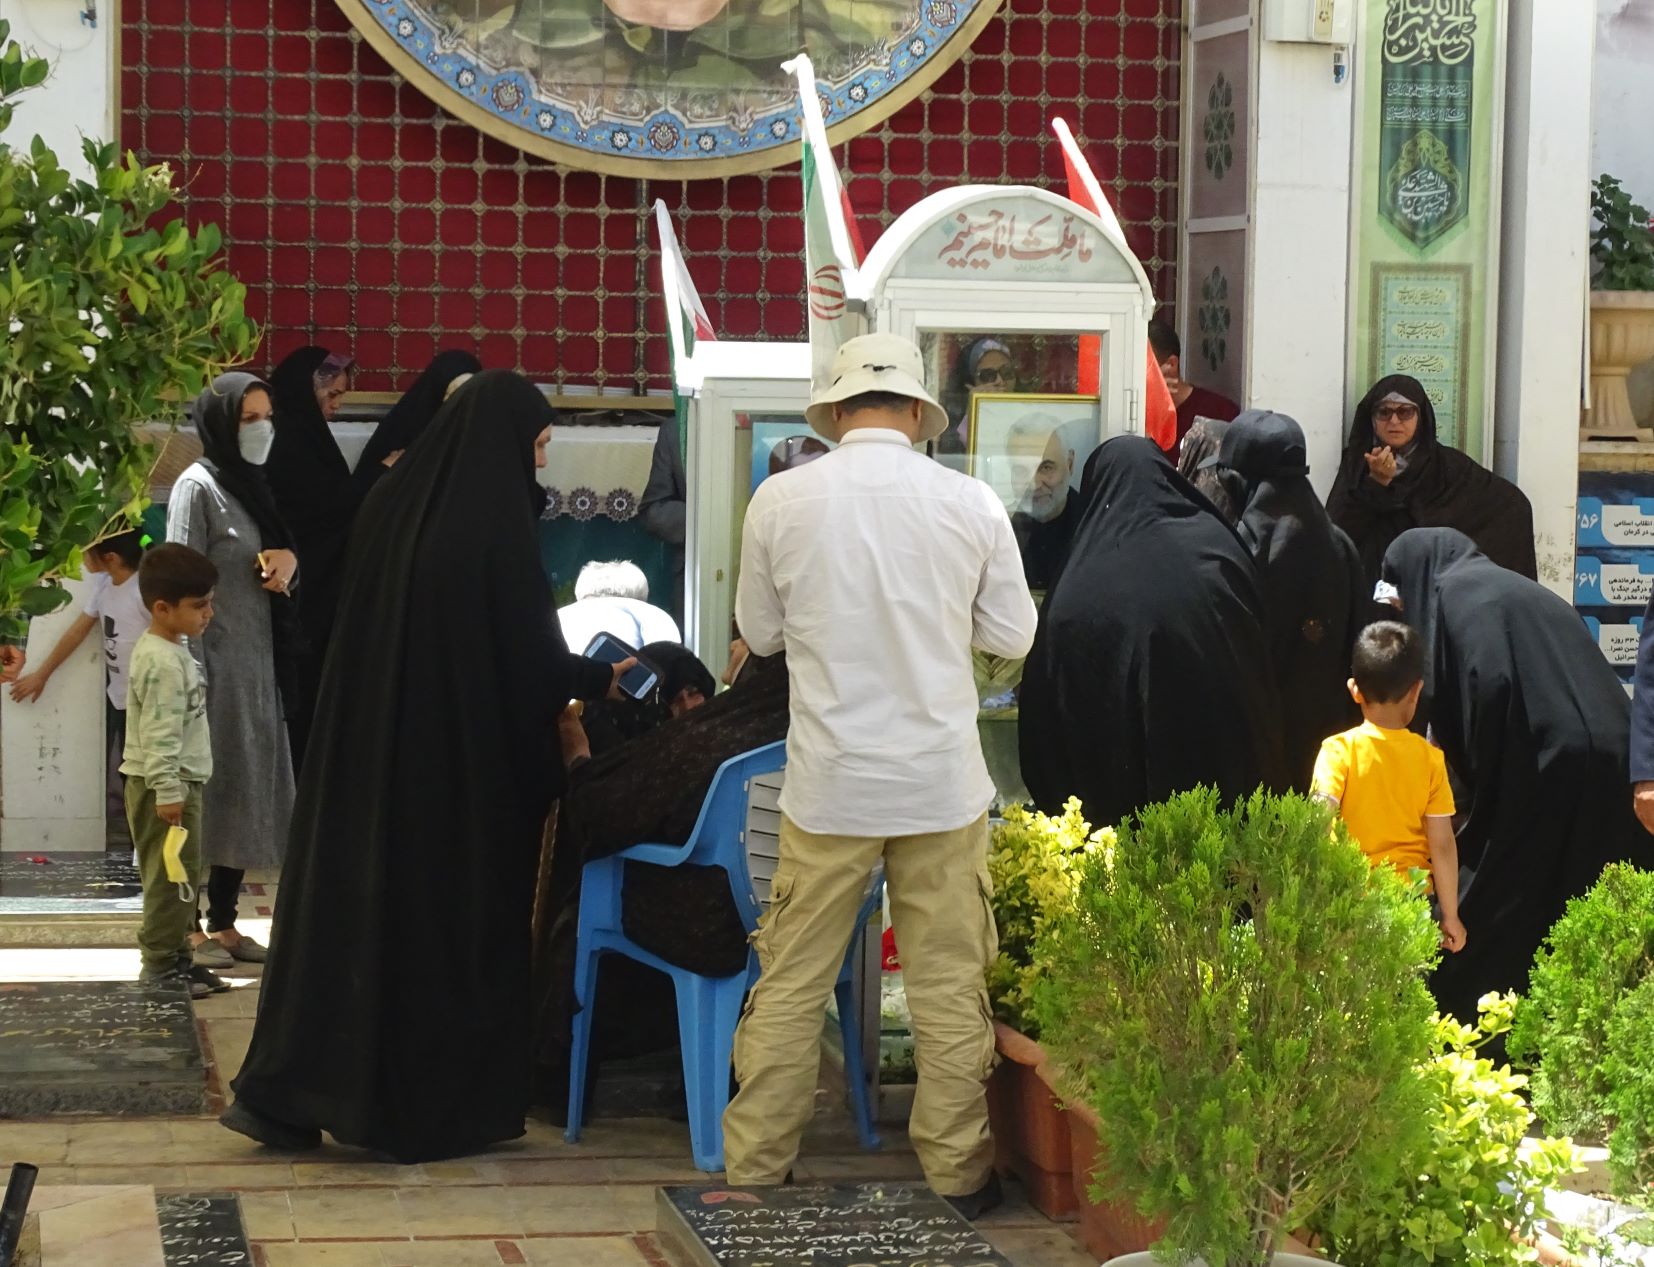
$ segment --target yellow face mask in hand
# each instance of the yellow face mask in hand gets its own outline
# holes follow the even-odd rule
[[[181,860],[181,852],[188,838],[188,830],[180,826],[171,826],[168,831],[163,844],[163,859],[168,879],[179,886],[180,901],[191,902],[195,899],[193,881]]]

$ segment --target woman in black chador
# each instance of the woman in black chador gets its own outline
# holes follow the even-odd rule
[[[1216,462],[1240,481],[1241,503],[1235,528],[1257,566],[1265,607],[1265,628],[1281,694],[1286,757],[1293,787],[1307,792],[1322,739],[1361,722],[1347,689],[1354,641],[1373,605],[1355,546],[1331,521],[1309,481],[1306,442],[1297,421],[1279,413],[1244,411],[1225,429]]]
[[[1444,958],[1431,985],[1443,1010],[1473,1024],[1477,999],[1486,992],[1525,989],[1535,950],[1570,898],[1586,892],[1611,860],[1654,863],[1654,843],[1635,818],[1628,782],[1629,700],[1572,606],[1547,589],[1489,561],[1462,532],[1438,528],[1408,531],[1394,541],[1383,560],[1384,578],[1399,591],[1400,616],[1422,636],[1427,648],[1425,687],[1416,725],[1428,725],[1460,787],[1459,857],[1474,876],[1461,888],[1460,913],[1468,935],[1466,949]]]
[[[1023,779],[1040,810],[1057,814],[1069,796],[1080,796],[1091,823],[1112,826],[1142,807],[1201,784],[1216,787],[1226,800],[1248,795],[1259,786],[1286,787],[1279,699],[1266,642],[1263,605],[1253,562],[1234,532],[1149,439],[1122,435],[1103,444],[1088,461],[1081,492],[1085,504],[1066,565],[1045,600],[1020,690],[1019,734]]]
[[[1336,480],[1326,505],[1332,520],[1350,536],[1361,556],[1368,585],[1375,584],[1386,549],[1403,531],[1424,527],[1454,528],[1468,536],[1489,559],[1530,579],[1537,577],[1531,506],[1519,488],[1477,464],[1472,458],[1438,440],[1435,409],[1424,387],[1414,378],[1397,374],[1380,379],[1358,405]]]
[[[420,441],[372,491],[359,516],[321,688],[309,760],[302,775],[255,1032],[224,1124],[259,1141],[286,1148],[314,1147],[322,1131],[410,1163],[464,1154],[522,1135],[530,1096],[530,928],[538,851],[549,806],[564,786],[556,722],[571,697],[593,699],[612,691],[619,670],[571,655],[564,644],[537,548],[536,477],[554,415],[541,393],[518,374],[492,370],[471,380],[439,412]]]

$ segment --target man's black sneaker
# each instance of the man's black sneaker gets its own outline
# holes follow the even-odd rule
[[[321,1133],[319,1129],[293,1126],[258,1113],[238,1099],[219,1118],[221,1125],[262,1144],[285,1151],[307,1151],[320,1147]]]
[[[208,993],[220,993],[229,991],[231,987],[229,983],[206,967],[192,964],[187,970],[187,975],[191,982],[197,984],[205,986]],[[192,997],[201,997],[194,994],[192,989]]]
[[[1001,1205],[1004,1199],[1001,1183],[997,1174],[991,1174],[987,1183],[975,1192],[959,1196],[948,1196],[944,1198],[965,1220],[974,1221]]]
[[[212,987],[204,981],[197,981],[190,972],[180,967],[165,969],[145,968],[141,970],[139,980],[141,984],[169,987],[177,986],[187,990],[192,1000],[205,998],[214,992]]]

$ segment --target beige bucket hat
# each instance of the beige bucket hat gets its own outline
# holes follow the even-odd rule
[[[804,416],[813,429],[834,444],[841,439],[842,429],[834,418],[833,405],[868,392],[890,393],[921,401],[920,442],[929,441],[939,436],[949,425],[948,416],[923,385],[924,369],[922,356],[916,345],[908,339],[888,333],[874,333],[853,338],[840,345],[833,360],[831,384],[814,394]]]

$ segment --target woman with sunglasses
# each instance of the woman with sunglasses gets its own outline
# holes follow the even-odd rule
[[[1419,380],[1400,374],[1380,379],[1357,406],[1339,473],[1326,505],[1332,520],[1352,538],[1360,553],[1369,592],[1378,581],[1385,552],[1399,534],[1418,527],[1451,527],[1469,536],[1487,558],[1532,580],[1537,574],[1531,507],[1525,495],[1514,485],[1486,470],[1466,454],[1438,441],[1434,406]]]
[[[949,428],[935,441],[935,453],[958,455],[967,452],[972,397],[980,392],[1013,392],[1017,390],[1017,372],[1013,354],[1007,343],[996,337],[982,336],[967,345],[955,361],[941,400],[949,415]]]

